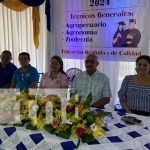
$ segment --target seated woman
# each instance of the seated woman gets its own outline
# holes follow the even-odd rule
[[[51,59],[50,64],[50,71],[44,74],[41,79],[40,83],[39,88],[67,88],[68,86],[68,78],[64,71],[63,70],[63,62],[61,58],[62,57],[57,56],[53,56]]]
[[[120,100],[120,102],[124,109],[127,113],[133,113],[146,116],[150,115],[150,57],[145,55],[141,55],[143,56],[138,57],[136,61],[136,68],[137,74],[135,75],[130,75],[125,77],[121,86],[121,88],[118,93],[118,96]]]
[[[37,69],[33,67],[29,64],[30,60],[30,56],[29,53],[23,52],[19,54],[19,60],[21,67],[14,72],[12,81],[11,88],[16,88],[20,89],[20,91],[24,92],[28,92],[28,89],[31,88],[36,88],[37,86],[38,81],[39,79],[39,75]]]

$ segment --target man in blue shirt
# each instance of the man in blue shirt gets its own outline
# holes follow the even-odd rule
[[[97,68],[97,67],[99,63],[96,55],[90,54],[86,56],[85,63],[86,71],[83,72],[78,74],[75,78],[73,82],[73,89],[70,91],[75,94],[76,93],[80,96],[82,100],[85,100],[88,95],[88,94],[92,93],[92,101],[91,105],[92,107],[103,108],[105,104],[109,103],[111,95],[111,92],[110,85],[108,77],[104,74],[98,71]]]
[[[21,90],[19,91],[28,92],[29,87],[30,88],[36,88],[39,80],[39,75],[37,69],[33,67],[29,64],[30,60],[30,56],[29,53],[23,52],[19,54],[19,60],[21,67],[22,68],[20,68],[15,71],[13,76],[11,88],[16,88]]]
[[[5,50],[1,53],[0,58],[1,59],[0,66],[0,88],[10,88],[11,83],[14,71],[18,68],[17,67],[9,61],[13,60],[12,59],[12,55],[10,51],[6,50]]]

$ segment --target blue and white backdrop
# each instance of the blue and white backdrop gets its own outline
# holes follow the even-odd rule
[[[54,14],[55,30],[54,39],[58,39],[55,42],[54,48],[62,57],[72,59],[83,59],[87,53],[93,53],[97,55],[99,59],[104,60],[114,60],[133,61],[140,55],[144,54],[148,54],[150,34],[149,25],[150,27],[150,8],[149,10],[150,5],[149,0],[133,0],[135,1],[127,0],[82,0],[78,1],[72,0],[54,0]],[[113,44],[113,40],[117,31],[119,21],[124,23],[123,31],[120,31],[122,44],[116,46]],[[134,30],[137,30],[129,33],[129,22],[131,19],[134,20]],[[127,44],[128,40],[133,44]]]

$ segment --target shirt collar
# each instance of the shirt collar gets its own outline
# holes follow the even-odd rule
[[[98,70],[97,70],[90,76],[87,72],[86,70],[86,74],[91,77],[96,76],[98,72]]]
[[[23,73],[25,73],[28,72],[31,67],[31,65],[29,63],[27,71]],[[20,69],[19,69],[22,74],[21,68],[20,66]]]

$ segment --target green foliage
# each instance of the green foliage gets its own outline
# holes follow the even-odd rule
[[[94,122],[94,121],[93,117],[91,113],[87,113],[86,115],[86,119],[88,124],[93,124]]]
[[[101,111],[102,112],[98,112],[95,116],[96,117],[103,117],[107,116],[111,114],[111,112],[107,112]]]
[[[81,139],[83,143],[91,142],[92,141],[96,139],[92,136],[94,135],[85,134],[87,135],[82,136]]]
[[[44,129],[51,134],[54,134],[55,130],[51,125],[46,125],[45,124]]]
[[[84,104],[88,107],[90,107],[90,105],[92,101],[92,93],[90,93],[87,97]]]
[[[65,139],[69,139],[71,135],[71,129],[68,129],[64,131],[60,131],[58,134],[58,136],[59,136]]]
[[[14,123],[13,126],[23,127],[23,124],[21,123]]]
[[[30,122],[26,127],[26,129],[33,130],[37,130],[37,127],[34,127]]]

